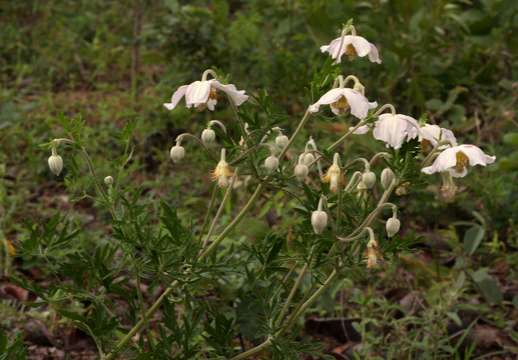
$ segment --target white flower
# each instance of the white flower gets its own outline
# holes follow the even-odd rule
[[[386,223],[386,229],[387,235],[388,237],[392,237],[399,232],[401,224],[398,218],[394,216],[390,218],[389,218]]]
[[[53,148],[52,154],[48,159],[48,164],[51,171],[53,173],[57,176],[60,174],[63,168],[63,160],[61,156],[56,153],[54,149]]]
[[[279,166],[279,160],[275,155],[271,155],[265,159],[264,163],[264,167],[271,173],[277,170]]]
[[[419,127],[417,121],[412,117],[400,114],[394,114],[386,113],[380,115],[374,126],[373,135],[377,140],[384,141],[387,145],[387,147],[393,147],[394,149],[398,149],[402,146],[403,142],[408,141],[417,137]]]
[[[214,144],[215,142],[216,135],[214,130],[210,128],[207,128],[202,131],[201,138],[202,141],[205,146],[210,146]]]
[[[349,88],[334,88],[325,93],[318,101],[310,106],[308,110],[312,113],[318,112],[321,105],[330,105],[332,112],[337,115],[345,114],[349,109],[353,116],[362,119],[366,117],[369,109],[378,105],[376,103],[369,103],[366,97],[356,90]]]
[[[245,102],[248,98],[244,90],[239,90],[232,84],[221,84],[217,79],[211,79],[209,80],[196,81],[188,85],[182,85],[173,94],[170,103],[164,103],[164,106],[169,110],[173,110],[184,96],[185,98],[186,107],[189,108],[194,107],[202,111],[206,107],[211,111],[213,111],[218,99],[218,90],[222,91],[227,94],[233,103],[238,106]]]
[[[340,63],[343,55],[345,54],[351,59],[356,56],[363,57],[368,56],[370,61],[380,64],[381,62],[377,48],[363,37],[354,35],[346,35],[335,39],[328,45],[319,47],[322,53],[328,52],[335,61],[336,63]]]
[[[323,205],[326,200],[325,197],[321,196],[321,197],[318,204],[317,210],[313,211],[311,215],[311,223],[315,234],[320,234],[324,231],[327,226],[328,222],[328,217],[327,213],[323,210]]]
[[[470,166],[480,165],[485,166],[494,162],[496,158],[495,156],[490,156],[486,154],[479,148],[473,145],[461,145],[448,148],[442,151],[435,160],[432,165],[424,168],[421,171],[426,174],[432,174],[438,172],[443,172],[448,171],[452,177],[464,177],[467,173],[467,167]]]
[[[170,158],[174,161],[172,162],[177,163],[181,161],[185,156],[185,151],[184,147],[183,147],[177,143],[177,144],[173,146],[170,150]]]
[[[419,141],[424,142],[429,142],[433,147],[437,146],[438,142],[448,142],[452,146],[457,146],[456,138],[451,130],[444,128],[442,128],[437,125],[424,124],[426,125],[420,127],[419,132]],[[446,144],[440,148],[444,148],[448,146]]]

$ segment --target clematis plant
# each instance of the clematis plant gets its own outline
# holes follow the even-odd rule
[[[228,358],[233,360],[272,356],[259,353],[271,352],[281,356],[296,343],[299,320],[326,290],[355,273],[367,274],[383,267],[397,255],[399,236],[405,233],[405,216],[398,216],[398,197],[413,190],[415,179],[435,181],[431,174],[440,173],[443,181],[442,193],[454,198],[457,189],[451,177],[465,177],[470,166],[491,164],[496,160],[474,145],[459,145],[453,132],[437,125],[420,122],[411,116],[398,113],[393,105],[370,102],[365,95],[367,90],[356,75],[336,76],[331,88],[309,103],[300,120],[290,133],[290,123],[283,124],[252,104],[245,104],[249,96],[234,85],[220,83],[217,72],[208,69],[200,80],[179,87],[165,107],[173,111],[184,97],[188,109],[214,111],[221,93],[228,97],[232,116],[223,111],[218,119],[193,125],[198,135],[184,133],[171,140],[171,166],[176,172],[192,155],[182,145],[188,139],[199,145],[211,162],[206,171],[214,183],[203,220],[192,219],[189,228],[185,226],[168,204],[163,205],[160,221],[148,221],[145,206],[138,206],[119,193],[119,177],[102,182],[78,134],[54,140],[44,145],[52,152],[48,163],[52,173],[59,174],[65,165],[56,148],[65,145],[81,152],[100,203],[106,205],[118,242],[105,252],[113,257],[101,264],[108,272],[90,298],[102,302],[106,291],[114,291],[119,297],[132,288],[135,295],[129,302],[132,311],[114,314],[106,328],[113,329],[107,342],[97,341],[100,358],[107,360],[127,356],[129,349],[144,356],[160,358],[164,349],[174,349],[174,356],[186,358]],[[347,24],[339,38],[320,48],[337,60],[333,71],[338,72],[342,56],[370,58],[371,62],[381,63],[377,47],[356,34],[353,24]],[[250,239],[246,228],[235,231],[242,220],[280,199],[293,208],[294,218],[284,212],[265,239]],[[316,122],[328,105],[336,122],[352,116],[355,123],[335,139],[333,134],[311,134],[305,143],[300,138],[310,120]],[[372,154],[355,147],[351,134],[371,134],[380,150]],[[261,314],[248,321],[258,325],[251,334],[243,331],[241,313],[253,316],[256,309]],[[151,287],[157,295],[145,299],[140,289],[143,285]],[[235,308],[235,320],[221,314]],[[189,174],[189,182],[204,181]],[[242,337],[254,336],[244,343]],[[219,127],[217,138],[213,125]]]

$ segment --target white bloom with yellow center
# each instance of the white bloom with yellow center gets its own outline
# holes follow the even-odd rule
[[[326,93],[316,102],[309,107],[309,112],[314,113],[318,112],[321,105],[330,105],[332,112],[336,115],[340,115],[344,114],[348,111],[350,111],[352,115],[360,119],[366,118],[368,110],[378,105],[375,103],[369,103],[368,99],[358,91],[350,88],[333,88]]]
[[[340,63],[343,55],[347,55],[351,59],[357,56],[362,57],[368,56],[368,57],[371,62],[380,64],[381,60],[376,46],[371,43],[361,36],[353,35],[344,35],[333,40],[329,44],[320,47],[321,52],[325,53],[325,52],[329,53],[336,63]]]
[[[494,162],[496,158],[495,156],[490,156],[486,154],[479,148],[473,145],[460,145],[458,146],[454,146],[443,150],[435,160],[432,165],[424,168],[421,171],[426,174],[432,174],[438,172],[449,172],[452,177],[463,177],[467,174],[468,170],[467,171],[468,166],[474,166],[478,165],[485,166]]]
[[[391,147],[395,149],[399,149],[405,141],[408,141],[417,137],[419,127],[417,121],[412,117],[400,114],[385,113],[380,115],[375,123],[373,131],[373,136],[378,140],[384,141],[388,147]]]
[[[236,86],[232,84],[222,84],[216,79],[206,80],[207,74],[215,74],[212,72],[205,71],[201,81],[196,81],[188,85],[182,85],[175,91],[169,103],[164,103],[164,106],[169,110],[173,110],[184,96],[187,109],[188,108],[194,107],[201,111],[207,108],[211,111],[214,111],[218,98],[218,90],[224,92],[235,105],[239,106],[248,99],[248,95],[246,95],[244,90],[237,90]]]
[[[455,136],[451,130],[444,128],[442,128],[437,125],[424,124],[426,125],[419,127],[419,140],[421,143],[425,142],[429,142],[433,147],[437,146],[439,142],[449,143],[452,146],[457,146],[457,141]],[[448,146],[445,143],[444,147],[440,146],[443,148]]]

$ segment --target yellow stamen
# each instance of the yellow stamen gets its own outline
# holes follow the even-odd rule
[[[346,48],[344,53],[348,56],[350,60],[355,59],[353,58],[357,56],[357,53],[353,45],[352,44],[348,44]]]
[[[343,96],[341,96],[337,101],[331,104],[331,108],[332,107],[337,110],[339,114],[345,114],[350,107],[348,102],[346,98]]]
[[[456,153],[456,166],[455,164],[456,171],[460,173],[464,171],[464,170],[469,164],[469,159],[466,154],[461,151],[460,151]]]

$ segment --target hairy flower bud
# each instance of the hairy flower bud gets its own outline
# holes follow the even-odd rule
[[[294,174],[298,180],[302,182],[303,181],[305,180],[309,173],[309,169],[308,166],[302,163],[300,163],[296,165],[294,170]]]
[[[395,178],[395,175],[393,171],[389,168],[386,168],[382,171],[381,176],[381,183],[384,190],[385,188],[385,190],[390,186],[392,182]]]
[[[307,152],[302,155],[302,163],[309,167],[310,166],[315,162],[315,156],[311,153]]]
[[[280,149],[284,149],[288,144],[289,143],[289,139],[286,135],[280,134],[275,139],[275,143]]]
[[[312,212],[311,219],[311,223],[315,234],[320,234],[324,231],[327,226],[328,220],[328,216],[326,212],[321,210],[317,210]]]
[[[386,229],[387,235],[388,237],[392,237],[397,233],[399,232],[401,224],[399,220],[395,217],[392,217],[388,219],[386,223]]]
[[[268,171],[269,172],[273,172],[277,170],[279,166],[279,160],[275,155],[271,155],[265,159],[264,166]]]
[[[374,172],[370,171],[365,171],[362,175],[362,181],[365,186],[369,189],[373,187],[376,181],[376,176]]]
[[[104,179],[104,181],[105,185],[110,186],[113,184],[114,180],[112,176],[106,176]]]
[[[216,136],[215,131],[210,128],[207,128],[202,131],[201,138],[202,141],[205,146],[210,146],[214,144]]]
[[[177,144],[171,148],[170,152],[170,156],[174,163],[176,163],[180,161],[184,158],[185,154],[185,149],[180,145]]]
[[[57,176],[60,174],[63,168],[63,161],[62,157],[53,151],[53,153],[48,159],[48,164],[51,171],[53,173]]]

